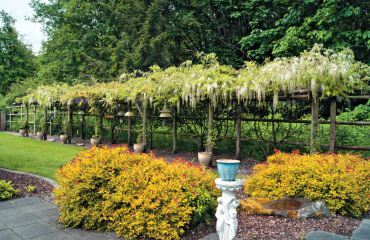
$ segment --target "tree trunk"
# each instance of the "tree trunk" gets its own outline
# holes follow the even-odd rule
[[[331,153],[335,153],[335,144],[336,126],[336,100],[337,99],[333,98],[330,103],[330,133],[329,146],[329,150]]]
[[[318,126],[319,104],[319,100],[318,96],[314,98],[313,98],[311,102],[311,131],[310,148],[310,152],[311,154],[317,152],[318,150],[318,145],[317,141],[318,135]]]

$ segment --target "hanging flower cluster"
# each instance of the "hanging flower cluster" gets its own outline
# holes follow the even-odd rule
[[[279,94],[303,89],[311,91],[313,98],[320,94],[324,97],[335,96],[345,97],[350,93],[356,90],[361,90],[369,79],[370,67],[355,60],[353,54],[349,49],[336,53],[324,48],[320,45],[316,45],[309,51],[305,51],[299,57],[279,58],[260,65],[253,62],[246,62],[242,69],[237,70],[229,66],[219,64],[214,54],[203,55],[201,64],[193,64],[190,60],[177,67],[171,67],[164,69],[154,65],[148,72],[138,74],[122,75],[120,79],[115,82],[86,85],[80,84],[72,86],[60,85],[42,86],[32,91],[20,100],[24,102],[36,101],[41,105],[49,105],[56,101],[67,103],[74,99],[84,99],[90,102],[99,102],[107,106],[112,105],[118,101],[129,102],[143,102],[151,104],[166,103],[173,106],[177,106],[182,103],[195,108],[199,102],[208,101],[214,106],[220,103],[226,103],[235,99],[239,102],[246,102],[252,99],[256,99],[261,102],[268,96],[272,98],[274,107],[276,107]]]

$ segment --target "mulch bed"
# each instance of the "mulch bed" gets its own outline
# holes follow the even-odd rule
[[[311,231],[320,230],[339,234],[347,236],[351,236],[352,232],[357,228],[361,221],[353,218],[339,216],[328,218],[293,219],[276,216],[247,215],[240,210],[238,213],[238,226],[237,239],[250,240],[300,240]],[[182,239],[187,240],[196,240],[215,232],[216,220],[214,219],[211,225],[202,224],[195,228],[186,232]]]
[[[351,235],[353,230],[360,224],[360,220],[352,218],[339,216],[330,218],[319,218],[297,219],[292,219],[274,216],[262,216],[252,215],[248,216],[239,210],[239,217],[238,238],[243,239],[285,240],[295,239],[299,240],[306,236],[308,232],[315,230],[320,230],[339,234],[349,236]]]
[[[42,179],[24,174],[15,173],[2,170],[0,170],[0,179],[7,181],[11,181],[15,189],[18,190],[17,195],[16,193],[15,198],[27,197],[39,197],[44,199],[48,201],[50,201],[53,199],[52,194],[52,192],[54,188],[51,184]],[[34,186],[36,187],[33,193],[26,190],[27,185],[28,186]]]

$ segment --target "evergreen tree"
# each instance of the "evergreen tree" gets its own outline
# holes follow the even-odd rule
[[[17,32],[14,26],[15,20],[9,14],[4,11],[0,11],[0,95],[6,94],[8,91],[11,85],[27,78],[34,74],[36,69],[35,58],[30,49],[21,41]]]

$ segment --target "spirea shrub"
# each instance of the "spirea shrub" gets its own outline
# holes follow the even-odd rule
[[[55,190],[55,200],[60,209],[60,221],[69,227],[82,227],[86,229],[110,230],[127,239],[179,239],[185,229],[202,221],[207,221],[214,213],[217,203],[216,199],[219,193],[214,184],[215,176],[210,172],[180,160],[170,164],[164,160],[149,154],[137,154],[129,152],[126,147],[101,147],[82,152],[78,157],[59,170],[57,174],[60,186]]]
[[[253,175],[245,182],[245,191],[250,197],[262,198],[279,199],[284,197],[301,198],[306,198],[310,200],[324,200],[330,210],[336,213],[344,215],[350,215],[358,217],[369,211],[370,199],[370,162],[367,160],[355,155],[345,154],[314,154],[310,155],[300,154],[297,152],[289,154],[287,153],[277,152],[273,155],[268,157],[267,162],[255,166]]]
[[[0,180],[0,200],[7,200],[13,197],[16,193],[16,191],[13,186],[11,182],[9,180],[9,182],[2,180]]]

